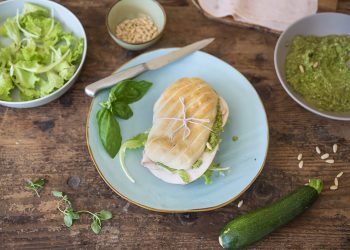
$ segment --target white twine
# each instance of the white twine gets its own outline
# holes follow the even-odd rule
[[[183,139],[184,141],[190,135],[191,131],[189,127],[188,128],[188,123],[196,124],[201,126],[211,131],[213,130],[202,123],[210,123],[210,120],[208,119],[201,119],[193,117],[187,117],[186,114],[186,108],[183,97],[179,97],[179,100],[182,106],[182,110],[181,114],[182,118],[171,117],[167,118],[169,117],[158,118],[161,119],[166,119],[170,120],[181,121],[182,123],[182,125],[180,126],[172,132],[171,139],[173,139],[178,132],[183,128],[184,128]]]

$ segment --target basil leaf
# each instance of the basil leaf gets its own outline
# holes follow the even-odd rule
[[[108,110],[104,108],[102,108],[102,109],[98,111],[97,116],[98,125],[99,129],[99,136],[102,144],[109,155],[113,158],[115,157],[118,152],[120,148],[122,139],[119,125],[112,113]]]
[[[122,102],[129,104],[137,101],[141,99],[147,92],[152,85],[150,82],[142,80],[138,81],[139,80],[134,80],[128,79],[130,80],[125,80],[119,83],[111,89],[109,97],[109,100],[111,103],[115,101]]]
[[[101,227],[95,219],[91,224],[91,228],[92,230],[95,234],[99,234],[101,230]]]
[[[97,216],[102,220],[107,220],[112,218],[112,213],[106,210],[101,210],[98,214],[97,212]]]
[[[111,110],[113,114],[122,119],[124,119],[126,120],[133,116],[133,112],[128,104],[119,102],[113,102],[111,105]]]

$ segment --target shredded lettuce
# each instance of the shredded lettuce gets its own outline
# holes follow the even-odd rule
[[[156,164],[161,167],[174,174],[178,174],[182,180],[186,183],[189,183],[190,181],[190,177],[187,172],[183,169],[175,169],[168,166],[162,163],[158,162]]]
[[[146,143],[148,136],[149,131],[144,131],[146,132],[141,133],[130,139],[124,142],[121,147],[119,153],[119,160],[123,171],[128,178],[131,182],[135,183],[135,181],[128,172],[125,164],[125,160],[126,150],[129,149],[137,149],[143,147]]]
[[[16,16],[8,18],[4,23],[0,25],[0,36],[5,37],[12,40],[12,44],[6,47],[0,45],[0,68],[1,72],[0,81],[0,100],[12,101],[11,92],[18,88],[22,101],[36,99],[50,94],[64,85],[66,81],[72,78],[77,68],[77,64],[81,58],[84,47],[84,42],[82,38],[75,37],[72,33],[64,31],[61,24],[54,17],[54,12],[36,4],[24,3],[24,7],[22,13],[18,12]]]
[[[5,100],[10,100],[11,98],[10,96],[10,92],[14,87],[9,74],[6,72],[0,72],[0,99]]]
[[[226,167],[226,168],[221,167],[219,163],[214,163],[214,161],[202,176],[203,179],[204,177],[205,184],[208,185],[212,183],[212,177],[214,172],[218,172],[222,174],[224,174],[231,168]]]

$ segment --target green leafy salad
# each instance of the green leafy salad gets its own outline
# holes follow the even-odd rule
[[[22,13],[17,12],[15,17],[8,18],[0,27],[0,35],[1,41],[7,40],[12,42],[8,47],[0,43],[0,100],[9,101],[13,101],[12,95],[18,91],[21,101],[27,101],[46,96],[63,86],[67,80],[71,79],[77,68],[77,65],[82,55],[84,47],[84,42],[82,38],[77,38],[70,32],[65,32],[62,27],[62,24],[55,19],[53,10],[50,11],[43,7],[29,3],[25,3]]]

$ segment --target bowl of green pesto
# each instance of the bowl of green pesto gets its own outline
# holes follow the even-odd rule
[[[306,109],[314,113],[331,119],[342,120],[350,120],[350,15],[335,13],[321,13],[306,17],[293,24],[285,31],[281,35],[276,45],[274,57],[276,73],[283,87],[290,96],[299,104]]]

